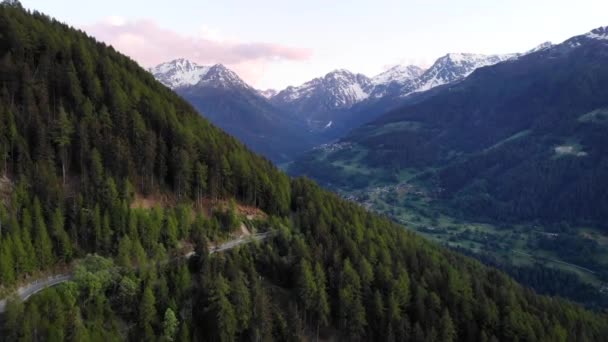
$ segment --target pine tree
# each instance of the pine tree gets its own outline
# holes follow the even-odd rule
[[[195,181],[196,195],[197,205],[200,206],[202,205],[202,198],[207,188],[208,169],[207,165],[204,164],[199,161],[197,161],[195,165]]]
[[[112,243],[112,233],[110,220],[110,216],[108,211],[104,211],[103,217],[102,219],[101,236],[102,240],[101,245],[101,249],[107,253],[111,253]]]
[[[146,286],[143,292],[140,303],[139,308],[139,325],[142,332],[145,340],[153,340],[155,335],[153,327],[157,319],[157,314],[155,306],[156,304],[156,299],[150,286]]]
[[[441,341],[451,342],[457,339],[456,331],[452,320],[447,309],[444,309],[441,319],[440,326],[440,330],[439,337]]]
[[[133,246],[130,238],[125,235],[120,240],[118,249],[117,264],[122,267],[130,267],[132,258],[131,257],[133,250]]]
[[[12,248],[13,259],[15,262],[15,269],[16,275],[24,274],[24,273],[29,271],[28,268],[28,261],[29,257],[26,252],[22,243],[21,238],[17,231],[13,231],[10,237]]]
[[[231,287],[230,300],[234,308],[236,320],[238,324],[237,333],[242,332],[249,328],[252,313],[251,312],[251,295],[248,288],[246,280],[242,272],[238,272],[231,283]]]
[[[57,119],[55,121],[52,134],[53,138],[53,141],[56,145],[59,151],[61,163],[62,163],[62,170],[63,184],[65,185],[67,168],[68,156],[68,148],[71,143],[71,136],[74,132],[74,128],[72,123],[68,115],[62,106],[60,105]]]
[[[327,295],[326,284],[326,276],[322,266],[318,261],[315,266],[315,271],[316,287],[315,314],[317,318],[317,339],[318,341],[319,327],[321,325],[325,325],[329,324],[330,312],[330,306]]]
[[[0,284],[11,285],[15,280],[15,266],[12,249],[10,244],[10,240],[4,239],[5,240],[0,242]]]
[[[91,219],[91,223],[93,234],[93,250],[97,252],[101,252],[103,244],[102,220],[101,215],[101,211],[98,204],[94,207]]]
[[[23,249],[26,257],[22,262],[23,268],[23,272],[28,273],[32,272],[36,268],[38,259],[36,255],[34,247],[30,233],[32,224],[31,217],[28,210],[24,210],[22,215],[24,224],[22,225],[21,234],[21,241],[23,245]]]
[[[302,304],[304,311],[304,319],[306,322],[306,313],[311,311],[315,307],[317,303],[317,289],[315,277],[312,270],[310,263],[306,259],[302,259],[300,263],[297,281],[297,289],[299,300]]]
[[[165,312],[163,324],[163,337],[165,341],[172,342],[175,340],[176,334],[179,326],[179,322],[175,314],[169,307]]]
[[[52,243],[47,230],[45,220],[39,200],[35,197],[33,207],[33,217],[35,234],[34,235],[34,246],[36,250],[36,256],[38,257],[39,265],[43,268],[49,267],[53,264],[54,260],[52,248]]]
[[[167,210],[167,214],[165,216],[166,219],[163,231],[165,245],[169,247],[173,247],[177,245],[178,227],[178,222],[176,218],[173,210]]]
[[[237,325],[236,315],[233,307],[229,300],[230,290],[230,286],[223,276],[220,274],[214,282],[214,285],[211,290],[210,299],[210,311],[212,312],[215,319],[216,333],[218,340],[226,342],[233,341],[236,335]]]
[[[68,235],[64,229],[65,223],[64,217],[62,212],[59,206],[55,211],[53,215],[52,226],[52,235],[54,236],[56,243],[56,249],[59,257],[66,261],[70,259],[72,254],[72,245]]]

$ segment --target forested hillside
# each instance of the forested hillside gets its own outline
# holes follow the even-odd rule
[[[97,341],[134,340],[192,341],[287,340],[334,338],[339,340],[486,341],[505,340],[548,341],[602,341],[608,337],[608,321],[604,314],[591,313],[571,303],[534,294],[501,273],[421,239],[397,225],[325,191],[306,179],[292,180],[203,119],[193,109],[134,62],[83,34],[39,13],[28,13],[15,1],[0,5],[0,149],[3,163],[0,193],[0,287],[4,290],[56,265],[74,262],[74,281],[42,292],[24,303],[12,299],[1,320],[0,335],[7,340]],[[244,218],[235,213],[235,201],[263,210],[270,217],[255,222],[258,228],[277,231],[268,242],[209,256],[208,242],[226,237]],[[196,256],[188,260],[168,257],[186,242],[193,244]],[[209,215],[199,207],[215,200],[232,202],[228,211],[216,210]],[[152,208],[134,206],[135,197],[169,197]]]

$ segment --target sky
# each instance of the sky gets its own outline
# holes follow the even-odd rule
[[[186,58],[203,65],[222,63],[235,71],[247,82],[260,89],[282,89],[289,85],[297,85],[336,69],[344,69],[373,76],[396,64],[413,64],[427,68],[439,57],[451,52],[481,53],[485,54],[523,52],[545,41],[559,43],[572,36],[585,33],[595,28],[608,25],[608,1],[604,0],[307,0],[175,0],[168,1],[147,0],[21,0],[24,7],[42,12],[80,29],[113,46],[147,68],[177,58]]]

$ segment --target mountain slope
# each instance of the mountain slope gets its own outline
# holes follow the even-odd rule
[[[411,65],[397,65],[373,77],[371,81],[373,85],[373,89],[370,96],[374,98],[379,98],[396,91],[402,87],[407,83],[422,76],[424,74],[424,70],[419,67]]]
[[[5,164],[4,172],[15,189],[0,207],[0,279],[4,288],[36,271],[45,271],[57,264],[76,262],[73,282],[41,292],[26,303],[10,301],[0,327],[1,336],[8,340],[172,340],[298,340],[316,337],[341,340],[561,340],[602,341],[608,336],[606,317],[561,300],[534,295],[499,272],[414,236],[391,222],[327,192],[305,179],[290,181],[284,174],[199,116],[193,108],[131,60],[80,32],[38,13],[30,14],[14,1],[0,4],[0,86],[0,124],[0,146]],[[208,256],[208,241],[236,234],[244,221],[250,229],[274,229],[275,237],[263,245],[251,244],[227,253]],[[271,218],[261,214],[252,222],[237,212],[235,200],[250,206],[246,212],[264,210]],[[188,264],[171,255],[192,244],[196,253]],[[144,206],[133,198],[149,194],[166,198]],[[204,203],[217,203],[218,207],[206,208]]]
[[[427,91],[438,86],[462,80],[477,68],[497,63],[518,56],[517,54],[501,55],[449,54],[438,59],[427,71],[412,65],[398,65],[370,79],[364,75],[352,73],[346,70],[337,70],[329,73],[323,77],[314,79],[297,87],[289,87],[270,98],[272,103],[297,118],[306,120],[312,131],[325,137],[325,141],[341,137],[353,129],[372,120],[391,109],[412,100],[406,96],[414,93]]]
[[[212,66],[201,66],[183,59],[164,63],[151,69],[156,79],[173,89],[196,108],[205,117],[215,124],[243,142],[250,148],[276,162],[283,162],[311,148],[318,143],[315,136],[307,134],[304,123],[286,115],[274,106],[256,90],[245,83],[237,74],[220,64]]]
[[[344,139],[343,143],[363,151],[357,154],[357,161],[367,166],[391,172],[409,168],[420,170],[439,168],[436,187],[443,189],[443,197],[453,200],[454,204],[476,215],[488,215],[497,219],[526,219],[565,220],[582,222],[590,220],[600,222],[606,219],[608,184],[602,180],[607,173],[606,127],[603,117],[608,104],[608,45],[604,37],[605,27],[584,35],[578,36],[556,45],[488,67],[478,69],[464,81],[438,90],[434,95],[390,112]],[[343,151],[328,157],[330,161],[343,163],[353,157]]]
[[[355,104],[368,97],[371,85],[371,80],[362,74],[355,74],[345,70],[337,70],[327,74],[323,77],[317,78],[296,87],[290,86],[271,98],[272,103],[295,117],[306,121],[310,130],[316,134],[320,134],[330,138],[345,129],[342,125],[343,118],[349,114],[349,109]]]

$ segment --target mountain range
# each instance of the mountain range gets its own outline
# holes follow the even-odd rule
[[[6,341],[292,341],[309,340],[342,341],[605,341],[608,335],[608,319],[605,313],[591,311],[563,299],[539,295],[495,269],[413,234],[392,221],[332,194],[305,178],[294,179],[201,116],[194,107],[127,56],[85,34],[39,12],[25,10],[17,0],[0,2],[0,158],[0,275],[2,310],[0,336]],[[602,98],[579,108],[573,98],[607,93],[603,81],[605,48],[587,39],[571,41],[573,62],[569,65],[560,58],[561,51],[537,52],[557,57],[553,65],[540,55],[530,54],[531,67],[516,62],[514,80],[522,80],[529,71],[545,92],[573,106],[554,113],[555,107],[547,108],[549,119],[565,115],[566,109],[589,109],[606,103]],[[217,91],[218,96],[243,95],[223,92],[238,85],[240,79],[221,66],[205,68],[180,61],[179,70],[194,76],[185,82],[173,72],[165,79],[176,87]],[[554,93],[572,74],[565,72],[555,74],[555,88],[548,88],[537,68],[555,72],[568,66],[582,72],[590,62],[595,67],[575,80],[584,81],[580,89],[573,87]],[[595,110],[579,117],[581,124],[599,127],[592,139],[600,139],[605,116]],[[596,154],[583,140],[580,148],[562,146],[554,152],[581,159]],[[24,298],[22,284],[47,284],[67,276],[68,280]],[[218,249],[222,241],[253,242],[234,249]],[[467,82],[455,86],[454,96],[478,89]],[[264,99],[257,91],[241,83],[239,90]],[[495,75],[475,72],[470,78],[491,80]],[[390,125],[404,112],[378,123]],[[423,123],[388,127],[426,127]],[[449,104],[467,105],[455,99],[443,102]],[[456,150],[467,144],[454,139]],[[553,121],[540,120],[540,128]],[[429,137],[442,128],[428,130]],[[605,30],[592,33],[603,38]],[[489,99],[500,99],[492,92]]]
[[[164,63],[150,69],[155,78],[190,102],[196,109],[212,122],[230,134],[237,137],[253,150],[278,163],[283,162],[313,147],[322,141],[315,136],[308,133],[307,128],[301,121],[287,114],[269,102],[266,97],[257,90],[250,86],[231,70],[220,64],[209,66],[201,66],[184,59],[179,59]]]
[[[439,86],[461,80],[478,68],[520,56],[520,54],[496,55],[459,54],[451,53],[440,58],[427,70],[411,65],[397,65],[380,74],[370,78],[362,74],[356,74],[344,69],[336,70],[298,86],[290,86],[283,90],[257,90],[247,84],[235,73],[222,65],[202,66],[184,59],[179,59],[161,64],[149,70],[161,82],[181,95],[214,123],[240,139],[253,149],[278,163],[289,161],[314,147],[341,137],[351,130],[373,119],[392,108],[409,100],[417,94]]]
[[[556,45],[546,45],[527,54],[508,58],[494,65],[476,69],[470,76],[460,82],[449,83],[417,101],[397,108],[358,128],[334,145],[341,147],[318,149],[296,163],[293,168],[294,173],[305,173],[317,179],[343,186],[367,185],[375,178],[360,175],[359,182],[349,181],[340,165],[355,163],[377,170],[376,175],[383,174],[390,179],[404,170],[426,171],[423,176],[432,180],[444,199],[469,213],[501,220],[531,219],[562,220],[573,222],[606,221],[608,210],[608,185],[602,176],[608,174],[606,115],[608,106],[608,37],[606,28],[598,28],[586,34],[574,37]],[[449,55],[439,60],[437,65],[461,60]]]

